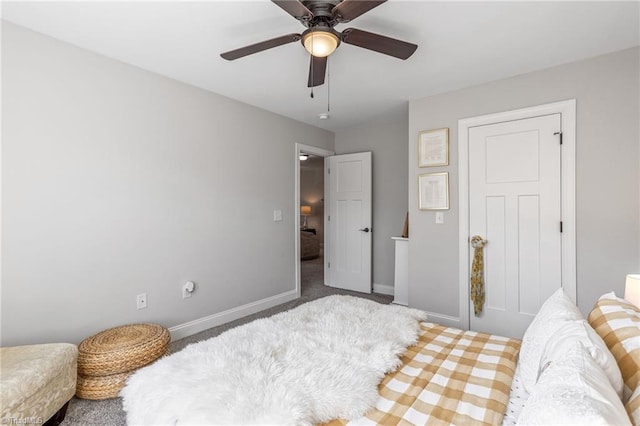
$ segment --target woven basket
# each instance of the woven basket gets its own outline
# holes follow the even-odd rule
[[[134,371],[133,371],[107,376],[87,377],[78,375],[76,389],[76,396],[83,399],[95,400],[99,400],[117,397],[121,389],[124,387],[126,380]]]
[[[101,332],[82,341],[78,347],[78,374],[85,377],[110,376],[128,372],[149,364],[167,352],[170,336],[167,329],[157,324],[133,324],[112,328]]]

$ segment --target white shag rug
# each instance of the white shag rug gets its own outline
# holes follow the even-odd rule
[[[330,296],[301,305],[294,309],[229,330],[211,339],[193,344],[138,371],[129,378],[121,394],[129,425],[182,425],[243,424],[310,425],[338,418],[351,419],[360,417],[376,403],[378,396],[377,386],[385,374],[396,369],[406,348],[417,341],[420,321],[427,319],[424,312],[395,305],[386,305],[350,296]]]

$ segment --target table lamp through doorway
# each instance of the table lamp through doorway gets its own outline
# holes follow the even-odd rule
[[[307,217],[311,215],[311,206],[305,205],[301,205],[300,209],[300,213],[304,218],[304,223],[303,221],[302,229],[306,229],[307,227]]]

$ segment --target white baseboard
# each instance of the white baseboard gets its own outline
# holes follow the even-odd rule
[[[287,292],[237,307],[218,313],[169,328],[172,340],[176,340],[187,337],[210,328],[235,320],[290,301],[298,298],[295,289]]]
[[[428,314],[427,322],[437,323],[445,326],[457,328],[467,330],[469,326],[462,326],[461,321],[459,317],[455,317],[443,314],[433,313],[435,312],[424,311]]]
[[[373,292],[375,293],[387,295],[394,295],[394,288],[393,286],[381,284],[373,283]]]

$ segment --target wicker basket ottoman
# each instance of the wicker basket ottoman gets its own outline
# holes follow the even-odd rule
[[[101,332],[82,341],[78,347],[78,372],[76,396],[85,399],[98,400],[117,397],[127,378],[139,368],[151,363],[166,353],[171,338],[167,329],[157,324],[133,324],[112,328]]]

